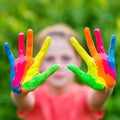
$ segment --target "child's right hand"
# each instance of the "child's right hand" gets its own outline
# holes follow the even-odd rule
[[[41,62],[48,50],[48,48],[50,44],[51,38],[49,37],[47,37],[41,49],[38,53],[35,58],[32,57],[33,43],[33,32],[30,28],[27,32],[27,37],[26,50],[26,54],[24,54],[24,34],[22,33],[19,34],[18,39],[18,57],[19,58],[15,59],[13,53],[11,52],[9,44],[7,43],[4,44],[5,51],[8,57],[10,64],[11,71],[10,76],[10,86],[13,91],[18,94],[22,94],[27,92],[32,91],[38,87],[41,84],[52,74],[60,67],[58,65],[54,65],[52,66],[46,71],[42,73],[39,73],[39,69]]]

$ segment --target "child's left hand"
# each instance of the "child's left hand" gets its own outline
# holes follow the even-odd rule
[[[76,39],[72,37],[70,41],[71,43],[78,53],[79,53],[86,63],[88,67],[88,73],[86,73],[79,69],[77,66],[73,65],[69,65],[67,66],[68,68],[69,69],[79,76],[83,81],[94,89],[97,90],[101,90],[105,88],[109,88],[115,85],[116,81],[116,73],[115,60],[114,55],[116,40],[116,36],[114,35],[112,35],[111,39],[111,43],[109,52],[108,56],[106,55],[102,41],[101,34],[100,36],[100,31],[99,29],[95,29],[94,32],[95,35],[98,52],[97,51],[94,45],[91,34],[89,28],[85,28],[84,31],[88,48],[92,57],[90,57],[87,53],[77,41]]]

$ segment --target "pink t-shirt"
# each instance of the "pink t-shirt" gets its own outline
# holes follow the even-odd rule
[[[103,110],[101,110],[98,112],[96,112],[91,109],[90,108],[87,102],[87,95],[88,95],[90,90],[92,89],[87,86],[81,86],[77,84],[75,84],[72,89],[68,92],[63,94],[57,95],[50,94],[50,93],[45,85],[42,85],[33,92],[34,95],[36,99],[36,103],[34,107],[31,111],[27,112],[24,112],[19,110],[19,116],[23,117],[26,120],[100,120],[103,116]]]

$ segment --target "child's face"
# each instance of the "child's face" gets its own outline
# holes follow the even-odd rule
[[[67,65],[69,64],[73,64],[79,66],[80,66],[80,60],[79,56],[78,56],[73,48],[67,40],[64,40],[64,38],[58,37],[53,37],[48,51],[42,63],[41,62],[40,71],[42,72],[46,70],[50,66],[54,64],[59,64],[60,66],[60,68],[51,76],[46,80],[46,82],[49,86],[56,87],[56,88],[61,87],[59,88],[67,86],[69,84],[73,83],[74,77],[73,71],[72,73],[71,71],[67,69]]]

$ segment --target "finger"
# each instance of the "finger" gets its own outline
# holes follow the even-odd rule
[[[111,36],[111,41],[110,45],[109,54],[108,53],[109,58],[114,58],[114,55],[116,43],[116,36],[114,35]]]
[[[23,55],[24,55],[24,34],[22,33],[21,32],[18,36],[18,56]]]
[[[28,82],[25,82],[22,87],[23,90],[31,91],[35,89],[40,85],[50,76],[59,68],[59,65],[55,64],[56,65],[51,66],[49,69],[44,72],[40,74],[37,74],[33,79]]]
[[[94,57],[97,53],[97,51],[95,47],[94,42],[93,42],[90,30],[87,26],[84,30],[84,33],[86,40],[87,45],[91,55]]]
[[[108,62],[109,66],[113,69],[111,69],[111,73],[114,77],[115,80],[116,78],[116,65],[114,55],[116,43],[116,36],[114,35],[111,36],[111,40],[109,52],[107,59],[108,57]]]
[[[13,53],[11,52],[9,44],[7,42],[4,44],[4,48],[7,56],[10,63],[10,65],[13,69],[15,60]]]
[[[22,85],[26,82],[31,80],[35,75],[39,73],[39,70],[40,64],[47,51],[50,44],[51,38],[49,37],[47,37],[41,49],[36,56],[34,62],[28,70],[25,76],[24,81],[22,81],[21,85],[22,83]]]
[[[86,73],[81,70],[79,70],[81,69],[76,66],[71,64],[70,64],[66,67],[77,75],[84,81],[86,74]]]
[[[77,66],[69,64],[67,67],[69,69],[81,78],[85,83],[86,84],[90,86],[91,87],[96,90],[100,90],[104,89],[104,85],[100,84],[96,82],[95,77],[94,79],[91,75],[84,72],[77,67]]]
[[[89,65],[89,61],[91,58],[83,48],[73,36],[72,38],[71,36],[70,41],[72,45],[76,50],[81,57],[83,58],[87,65]]]
[[[27,37],[26,50],[26,57],[29,57],[27,56],[32,57],[33,49],[33,33],[32,29],[28,29],[27,33]]]
[[[47,37],[44,42],[42,47],[38,53],[35,58],[35,64],[36,66],[40,66],[40,64],[42,60],[47,52],[51,41],[51,37]]]
[[[99,29],[95,29],[94,32],[96,40],[96,43],[98,50],[99,53],[105,53],[104,45],[103,44],[101,34]]]

